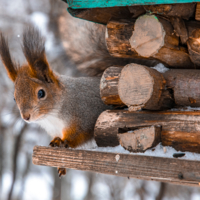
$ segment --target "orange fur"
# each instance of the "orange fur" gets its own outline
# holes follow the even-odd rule
[[[91,134],[83,132],[77,132],[77,126],[78,128],[77,124],[73,124],[73,125],[69,127],[64,129],[62,133],[63,137],[62,138],[63,141],[66,140],[68,141],[68,146],[72,148],[75,148],[80,145],[85,143],[86,142],[92,138]]]

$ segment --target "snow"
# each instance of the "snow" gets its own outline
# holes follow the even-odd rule
[[[200,107],[192,107],[188,106],[186,107],[179,108],[175,108],[169,109],[172,111],[195,111],[200,110]]]
[[[40,30],[42,35],[46,38],[45,44],[45,48],[47,52],[48,51],[54,48],[53,41],[53,37],[54,39],[53,33],[48,30],[48,26],[47,26],[49,19],[47,15],[41,12],[34,12],[30,17],[31,22]]]
[[[156,70],[161,73],[164,73],[169,70],[169,69],[165,67],[162,63],[157,64],[155,67],[151,67],[151,68]]]
[[[51,192],[49,192],[51,189],[51,184],[47,184],[47,182],[46,178],[45,178],[43,173],[41,174],[31,173],[33,174],[29,174],[26,180],[26,182],[24,190],[24,194],[23,199],[26,200],[26,199],[31,200],[36,200],[38,199],[47,200],[51,199]],[[33,188],[34,186],[34,190]]]
[[[173,154],[176,153],[185,153],[185,156],[177,159],[195,160],[200,160],[200,154],[196,153],[186,152],[176,151],[173,147],[165,146],[164,148],[160,142],[156,147],[147,150],[143,153],[137,153],[129,152],[129,151],[124,149],[121,145],[119,145],[115,147],[98,147],[94,149],[91,150],[96,151],[105,152],[114,153],[118,153],[134,155],[138,155],[151,156],[158,157],[173,158]]]
[[[84,199],[85,195],[86,197],[86,193],[88,189],[87,186],[88,188],[88,186],[86,178],[83,173],[81,173],[77,171],[77,172],[73,174],[72,184],[71,195],[72,196],[74,200],[79,199]]]

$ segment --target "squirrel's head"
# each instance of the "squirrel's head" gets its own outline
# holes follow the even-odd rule
[[[50,68],[46,58],[45,51],[44,40],[41,36],[37,29],[32,27],[28,27],[24,32],[23,37],[23,43],[22,48],[25,56],[28,63],[20,67],[13,61],[10,55],[8,44],[3,35],[0,33],[0,53],[2,61],[7,71],[9,78],[13,81],[15,86],[14,97],[18,107],[20,111],[21,116],[25,121],[29,122],[33,122],[41,119],[47,114],[56,112],[54,107],[57,101],[58,103],[61,90],[61,86],[56,76]]]

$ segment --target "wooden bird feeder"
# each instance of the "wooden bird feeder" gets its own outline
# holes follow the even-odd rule
[[[149,0],[142,1],[134,0],[119,1],[113,0],[106,1],[80,0],[67,0],[69,13],[75,17],[106,25],[105,39],[108,51],[112,57],[133,58],[149,62],[155,60],[164,64],[170,69],[161,73],[140,63],[131,63],[125,66],[112,66],[104,71],[100,84],[100,93],[103,102],[108,105],[113,105],[117,109],[104,111],[97,120],[94,130],[94,136],[98,146],[103,147],[115,147],[119,144],[131,153],[111,153],[94,150],[85,150],[45,147],[35,146],[33,152],[33,164],[40,165],[69,168],[127,177],[158,181],[191,186],[200,186],[200,160],[187,160],[183,158],[171,158],[141,155],[142,152],[155,147],[160,143],[164,146],[170,146],[178,151],[200,153],[200,111],[177,111],[174,107],[188,106],[193,107],[200,107],[200,16],[200,4],[195,0],[157,0],[153,2]],[[140,151],[140,155],[134,154]]]

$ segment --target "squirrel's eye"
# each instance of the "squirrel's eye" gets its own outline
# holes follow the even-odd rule
[[[45,91],[42,89],[41,88],[38,92],[38,99],[46,97],[45,96]]]
[[[15,97],[13,100],[16,102]]]

